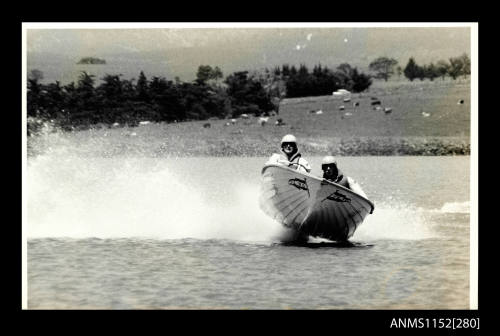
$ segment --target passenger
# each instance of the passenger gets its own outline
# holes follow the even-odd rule
[[[281,151],[283,154],[274,153],[265,164],[281,164],[299,171],[308,173],[311,171],[311,167],[307,161],[302,157],[298,150],[297,143],[295,136],[288,134],[283,137],[281,141]]]
[[[325,156],[322,161],[323,178],[330,181],[343,186],[347,188],[351,189],[347,176],[344,176],[343,172],[339,168],[338,170],[336,159],[332,156]]]

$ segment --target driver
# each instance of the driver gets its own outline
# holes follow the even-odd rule
[[[282,154],[274,153],[265,164],[281,164],[297,170],[303,172],[309,173],[311,171],[311,167],[308,162],[304,159],[298,151],[297,141],[294,135],[288,134],[283,137],[281,141],[281,150]]]

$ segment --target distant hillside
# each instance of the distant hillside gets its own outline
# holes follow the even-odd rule
[[[85,57],[81,59],[80,60],[77,64],[106,64],[106,60],[92,57]]]

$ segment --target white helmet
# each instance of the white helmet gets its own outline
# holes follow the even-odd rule
[[[322,165],[333,164],[337,164],[335,157],[331,156],[325,156],[322,161]]]
[[[288,134],[284,136],[281,141],[281,144],[286,143],[293,143],[297,144],[297,142],[296,137],[290,134]]]

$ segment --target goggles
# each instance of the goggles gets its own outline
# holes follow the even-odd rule
[[[288,147],[296,148],[296,144],[292,142],[286,142],[282,143],[281,147],[283,148]]]
[[[328,169],[336,169],[336,164],[334,163],[330,163],[332,164],[322,164],[322,166],[321,166],[323,171],[327,170]]]

